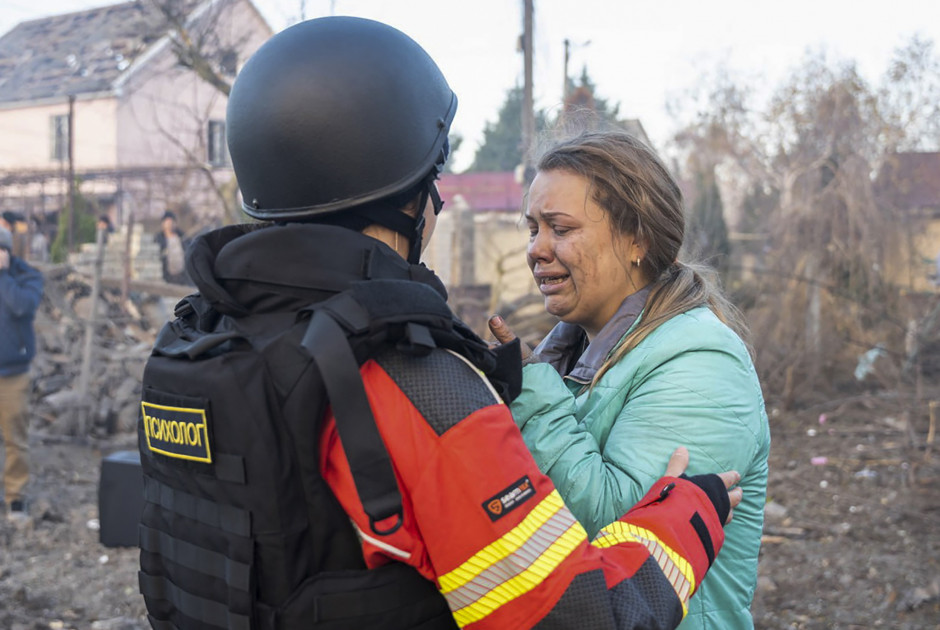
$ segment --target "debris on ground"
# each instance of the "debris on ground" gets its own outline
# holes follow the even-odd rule
[[[772,438],[768,499],[757,590],[753,608],[756,627],[762,630],[936,629],[940,608],[940,455],[932,453],[936,404],[916,414],[898,397],[873,393],[801,410],[770,410]],[[103,458],[118,451],[136,449],[136,424],[140,377],[153,340],[175,304],[190,289],[157,284],[144,290],[138,285],[124,296],[118,282],[103,286],[98,301],[99,318],[86,398],[79,389],[90,291],[89,278],[67,268],[46,268],[47,291],[37,322],[41,348],[35,363],[31,440],[33,469],[28,520],[17,524],[0,517],[0,628],[15,630],[141,630],[149,627],[137,585],[138,549],[105,547],[99,541],[98,486]],[[84,415],[76,412],[76,401],[91,400]],[[930,383],[925,384],[923,395],[930,396]]]

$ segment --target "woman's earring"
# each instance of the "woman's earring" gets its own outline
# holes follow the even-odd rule
[[[638,256],[635,262],[635,266],[639,267],[641,264],[641,257]]]

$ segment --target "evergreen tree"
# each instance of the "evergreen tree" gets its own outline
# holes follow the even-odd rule
[[[520,85],[507,91],[506,98],[499,112],[496,122],[487,122],[483,132],[483,140],[467,172],[496,171],[513,171],[522,161],[522,150],[521,146],[523,89]]]
[[[450,151],[450,158],[445,163],[443,171],[445,173],[453,173],[453,166],[455,162],[455,156],[463,144],[464,139],[461,134],[451,133],[448,139]]]
[[[563,113],[556,122],[556,126],[564,120],[565,128],[569,130],[574,125],[581,129],[595,129],[599,127],[619,126],[619,104],[611,105],[607,99],[600,98],[597,94],[596,86],[589,75],[585,66],[578,81],[568,79],[568,90],[565,96]]]
[[[524,96],[523,86],[515,86],[507,92],[496,121],[487,123],[484,129],[482,142],[467,172],[496,171],[512,171],[522,163],[522,108]],[[585,68],[577,82],[569,80],[569,90],[563,111],[551,121],[544,110],[535,111],[535,122],[536,134],[542,134],[549,128],[558,130],[562,135],[570,135],[584,129],[594,129],[601,127],[619,126],[619,104],[612,105],[605,99],[597,98],[596,88]]]
[[[73,212],[75,213],[73,238],[76,244],[89,243],[94,243],[96,239],[96,208],[93,202],[79,192],[81,182],[76,179]],[[58,263],[65,262],[69,252],[68,246],[69,224],[70,217],[68,212],[64,210],[58,213],[58,226],[56,236],[50,247],[50,256],[52,261]]]
[[[687,235],[685,242],[689,254],[694,258],[706,261],[723,275],[727,271],[731,249],[722,201],[713,170],[706,172],[695,172],[695,197],[688,220]]]

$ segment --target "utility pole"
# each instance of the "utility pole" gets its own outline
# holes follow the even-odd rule
[[[564,46],[563,80],[562,101],[563,108],[565,104],[568,94],[568,69],[570,53],[570,40],[566,38],[563,40]]]
[[[97,318],[104,254],[105,228],[98,227],[96,233],[96,242],[93,280],[90,301],[89,313],[85,322],[85,334],[78,388],[80,396],[80,402],[78,428],[80,440],[86,440],[91,416],[91,408],[94,403],[90,394],[90,384]]]
[[[533,95],[533,42],[534,30],[533,26],[534,6],[534,0],[523,0],[523,27],[524,83],[522,121],[522,146],[523,186],[527,188],[534,177],[534,167],[532,163],[532,150],[535,134],[534,106]]]
[[[559,114],[559,124],[561,128],[565,128],[565,122],[568,105],[567,101],[569,90],[568,68],[570,55],[570,40],[566,37],[563,41],[564,47],[563,76],[563,88],[561,94],[561,108]]]
[[[74,249],[75,227],[76,222],[75,211],[75,181],[74,158],[74,113],[75,95],[69,95],[68,100],[68,196],[68,213],[69,217],[68,228],[68,251],[70,252]]]
[[[562,115],[567,104],[567,100],[570,90],[569,73],[568,71],[572,45],[571,41],[566,38],[563,40],[564,46],[563,81],[562,100]],[[588,40],[574,46],[581,47],[589,45],[592,40]]]

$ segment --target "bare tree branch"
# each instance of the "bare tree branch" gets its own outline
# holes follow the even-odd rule
[[[234,75],[234,66],[237,59],[238,42],[223,43],[219,35],[218,22],[223,12],[233,4],[235,0],[218,0],[209,7],[205,13],[195,18],[191,17],[193,10],[197,3],[192,0],[148,0],[151,5],[162,15],[166,23],[174,53],[180,65],[191,70],[204,81],[226,96],[231,92],[231,82],[225,75]]]

